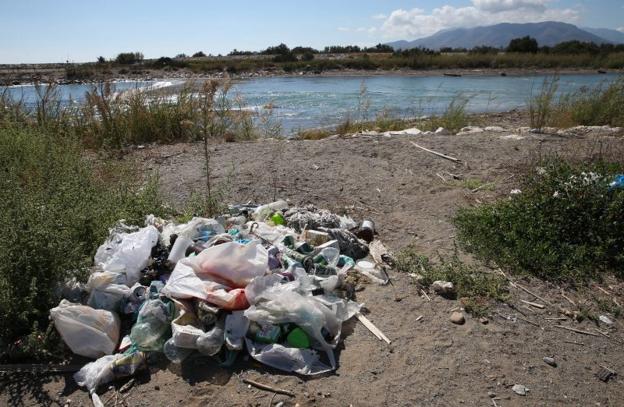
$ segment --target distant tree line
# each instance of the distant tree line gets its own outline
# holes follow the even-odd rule
[[[609,44],[611,43],[596,44],[592,42],[582,42],[577,40],[562,42],[553,46],[539,46],[538,41],[530,36],[516,38],[511,40],[507,47],[501,48],[486,46],[475,47],[471,49],[463,48],[455,48],[445,47],[440,49],[440,53],[460,53],[483,54],[495,54],[500,52],[521,53],[529,53],[556,54],[561,55],[590,54],[594,55],[614,53],[615,52],[624,52],[624,44]]]
[[[433,56],[443,54],[463,53],[468,54],[489,54],[494,55],[502,52],[562,55],[605,55],[618,52],[624,52],[624,44],[596,44],[591,42],[571,41],[563,42],[553,46],[540,46],[535,38],[526,36],[510,40],[507,47],[478,46],[470,49],[445,47],[438,50],[423,48],[417,48],[396,50],[387,44],[378,44],[372,47],[362,47],[355,45],[340,45],[328,46],[321,50],[310,47],[297,46],[291,49],[284,43],[254,52],[234,49],[228,56],[251,56],[258,55],[271,56],[272,62],[281,63],[288,63],[302,61],[313,61],[318,54],[364,54],[364,60],[368,54],[390,53],[396,58],[412,58],[426,55]],[[173,58],[163,57],[149,61],[149,65],[155,68],[182,68],[188,65],[186,61],[190,58],[182,52]],[[140,52],[124,52],[118,54],[115,58],[109,61],[119,65],[132,65],[144,62],[144,55]],[[203,51],[193,53],[191,58],[203,58],[207,56]],[[104,64],[108,61],[101,56],[97,58],[97,64]]]

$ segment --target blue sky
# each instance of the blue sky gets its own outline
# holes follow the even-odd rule
[[[201,50],[208,54],[225,54],[233,49],[256,50],[283,42],[290,46],[309,45],[316,47],[333,44],[348,44],[369,45],[397,39],[413,39],[431,34],[441,29],[462,26],[486,25],[502,22],[528,22],[550,20],[566,21],[582,26],[611,28],[624,30],[624,2],[620,0],[433,0],[412,1],[390,0],[317,0],[313,1],[231,0],[226,2],[190,0],[166,1],[154,0],[0,0],[0,63],[63,62],[67,60],[78,62],[95,60],[99,55],[110,58],[123,51],[141,51],[148,57],[171,56],[183,52],[188,54]]]

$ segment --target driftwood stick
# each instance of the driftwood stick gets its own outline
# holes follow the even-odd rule
[[[598,337],[599,335],[594,333],[580,330],[573,328],[567,327],[560,325],[555,325],[555,327],[577,333],[591,336],[595,336]]]
[[[431,299],[423,289],[421,289],[421,292],[423,295],[429,302],[432,301]]]
[[[410,141],[411,144],[420,149],[426,152],[433,154],[437,156],[457,163],[462,162],[459,159],[449,156],[443,154],[426,148],[421,146],[416,143]]]
[[[247,384],[251,385],[262,390],[284,395],[291,397],[295,397],[294,393],[290,391],[277,388],[264,384],[255,381],[250,379],[243,378],[242,381]]]
[[[540,296],[534,293],[520,285],[516,283],[511,283],[512,286],[519,288],[529,294],[542,301],[551,306],[552,306],[552,303]]]
[[[568,320],[568,318],[562,317],[551,317],[549,318],[545,318],[545,320],[554,321],[564,321]]]
[[[566,296],[564,292],[561,292],[562,297],[568,301],[568,302],[574,306],[576,306],[576,303],[571,299],[567,296]]]
[[[384,340],[387,344],[391,344],[391,341],[384,335],[382,331],[377,328],[371,321],[360,313],[356,313],[356,318],[367,328],[380,340]]]
[[[528,301],[522,300],[520,301],[528,305],[535,307],[536,308],[543,309],[546,307],[542,304],[536,303]]]

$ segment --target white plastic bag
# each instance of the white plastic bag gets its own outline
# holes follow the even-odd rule
[[[253,278],[264,275],[269,272],[268,263],[268,251],[257,241],[253,241],[247,244],[242,244],[234,242],[225,243],[211,247],[203,251],[196,257],[189,258],[187,263],[191,266],[197,275],[232,288],[245,288]]]
[[[211,276],[198,276],[190,265],[191,259],[187,258],[178,262],[165,286],[161,292],[162,293],[172,298],[181,299],[197,298],[211,303],[227,310],[238,310],[247,308],[248,304],[244,289],[231,289],[227,286],[211,280]]]
[[[96,407],[104,406],[96,392],[97,387],[103,384],[110,382],[114,379],[113,368],[113,363],[117,360],[123,357],[123,354],[116,354],[102,357],[93,362],[87,364],[81,368],[78,372],[73,375],[74,379],[79,386],[87,388],[87,389],[91,395],[93,404]]]
[[[90,307],[62,300],[58,306],[49,311],[56,328],[67,345],[76,354],[95,359],[113,353],[119,340],[120,324],[119,319],[116,314],[105,310],[96,310]]]
[[[132,233],[119,233],[113,232],[107,241],[102,245],[98,249],[95,256],[95,264],[108,272],[125,274],[126,278],[125,284],[130,287],[140,280],[141,276],[141,271],[148,265],[152,248],[158,243],[159,231],[153,226],[149,226]]]

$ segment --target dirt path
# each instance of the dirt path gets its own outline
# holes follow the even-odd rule
[[[611,337],[583,335],[554,328],[559,321],[547,321],[545,317],[559,317],[554,307],[531,310],[521,307],[519,299],[536,300],[526,293],[512,289],[513,301],[537,327],[521,320],[508,321],[495,314],[518,314],[503,304],[494,309],[487,325],[469,316],[464,326],[450,324],[449,315],[460,303],[433,296],[431,302],[421,297],[407,276],[393,273],[394,286],[380,287],[371,284],[357,296],[370,310],[369,318],[393,341],[390,346],[379,341],[359,323],[349,322],[345,328],[345,339],[339,355],[340,368],[332,375],[309,379],[285,374],[242,359],[232,369],[219,368],[211,359],[194,359],[180,367],[152,368],[151,377],[139,377],[140,385],[129,391],[127,401],[130,406],[210,405],[219,406],[268,406],[273,395],[242,384],[237,376],[246,377],[295,392],[296,398],[277,395],[272,402],[284,401],[286,406],[527,406],[616,406],[624,400],[624,390],[621,377],[604,384],[595,375],[602,364],[624,374],[621,322],[617,320]],[[398,137],[364,137],[318,141],[260,142],[217,145],[212,161],[216,179],[224,183],[230,173],[232,180],[226,195],[226,202],[269,201],[277,197],[288,198],[295,204],[310,203],[361,218],[375,219],[381,240],[395,250],[413,242],[426,256],[453,251],[455,232],[450,220],[458,207],[486,201],[514,189],[511,167],[526,163],[529,156],[540,151],[565,151],[585,154],[594,147],[598,136],[567,137],[523,134],[523,140],[502,139],[512,132],[484,133],[466,136]],[[173,203],[181,204],[192,191],[201,191],[204,170],[200,144],[180,144],[139,150],[134,156],[147,170],[158,171],[164,191]],[[8,384],[1,394],[0,404],[14,405],[20,398],[26,404],[64,404],[69,397],[72,405],[90,405],[87,393],[77,389],[69,375],[42,382],[24,382],[20,391]],[[523,284],[555,303],[569,307],[555,286],[527,280]],[[414,148],[410,141],[463,160],[459,165]],[[526,397],[518,396],[510,388],[519,383],[531,389]],[[594,324],[563,322],[578,329],[596,332]],[[599,140],[624,147],[624,140],[600,136]],[[494,190],[485,188],[473,193],[469,187],[494,182]],[[542,362],[544,356],[554,356],[559,366],[554,368]],[[454,180],[448,173],[475,180],[471,185]],[[577,301],[582,293],[570,292],[568,296]],[[612,288],[620,299],[623,294],[620,286]],[[101,399],[106,400],[112,392],[107,390]]]

